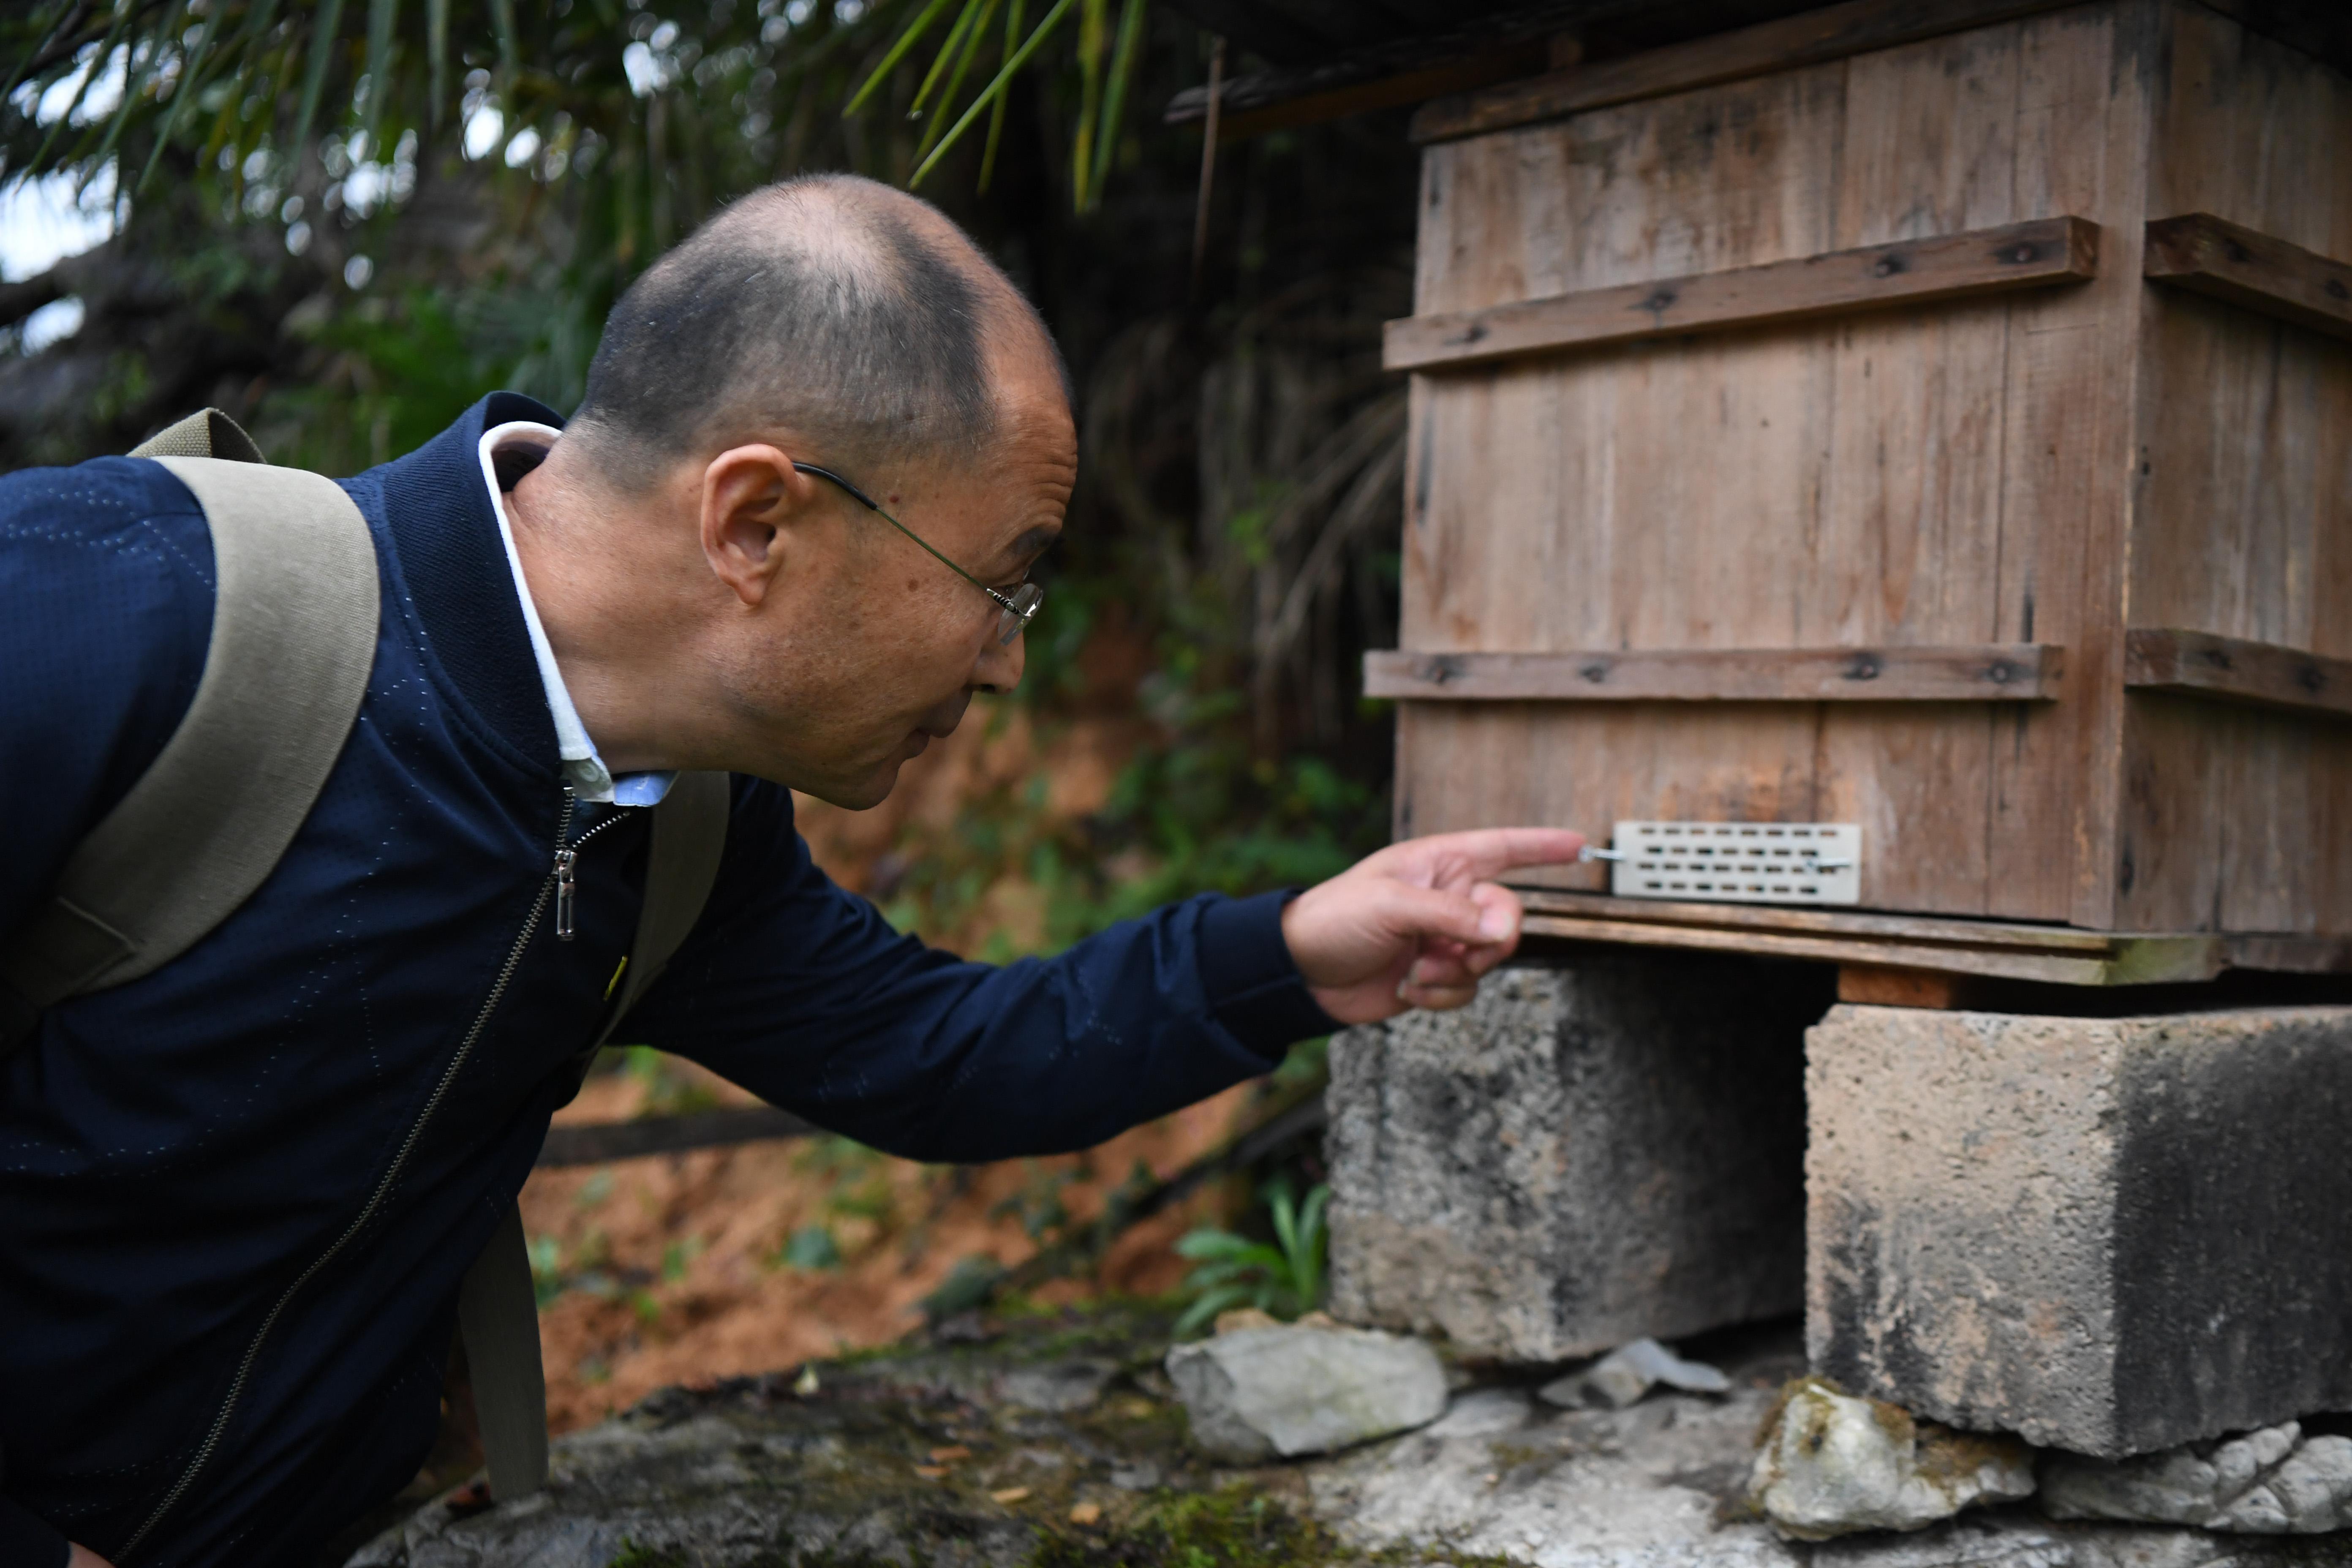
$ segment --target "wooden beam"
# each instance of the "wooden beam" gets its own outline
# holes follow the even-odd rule
[[[1393,320],[1384,325],[1383,366],[1390,371],[1450,370],[1563,349],[1790,321],[2084,280],[2097,273],[2097,226],[2082,217],[2062,216],[2021,224],[1458,311]]]
[[[1365,696],[1415,700],[1804,701],[2039,701],[2055,700],[2062,683],[2063,648],[2053,644],[2021,644],[1743,650],[1601,651],[1549,654],[1370,652],[1365,655]]]
[[[1228,79],[1223,85],[1218,138],[1222,145],[1269,132],[1381,110],[1423,102],[1435,97],[1526,76],[1542,68],[1550,52],[1547,41],[1538,37],[1477,53],[1430,60],[1409,68],[1366,75],[1349,68],[1347,63]],[[1162,116],[1170,125],[1200,124],[1206,119],[1207,91],[1205,87],[1184,89],[1172,97]]]
[[[1529,911],[1522,927],[1530,935],[1591,942],[1733,952],[2067,984],[2097,986],[2200,981],[2214,978],[2227,964],[2222,939],[2204,934],[2114,936],[2106,957],[2002,948],[1930,945],[1841,936],[1574,917]]]
[[[1982,949],[2062,952],[2104,960],[2114,955],[2115,935],[2064,926],[1811,907],[1730,904],[1640,899],[1537,887],[1517,889],[1528,910],[1575,918],[1614,920],[1823,935],[1860,941],[1878,940],[1913,945],[1946,945]]]
[[[1839,966],[1837,997],[1841,1003],[1946,1010],[1963,1006],[1969,995],[1969,978],[1946,973],[1890,967],[1883,965],[1849,963]]]
[[[1832,60],[1999,23],[2060,7],[2067,0],[1851,0],[1847,3],[1686,43],[1571,68],[1431,102],[1413,118],[1412,139],[1423,143],[1475,135],[1599,108]]]
[[[2143,271],[2147,278],[2199,292],[2337,338],[2352,339],[2352,266],[2201,212],[2148,222]]]
[[[2284,646],[2176,628],[2131,628],[2126,635],[2126,685],[2130,689],[2167,690],[2299,711],[2344,717],[2352,716],[2352,660],[2334,658]]]
[[[550,1128],[535,1164],[544,1167],[588,1164],[758,1141],[801,1138],[822,1131],[791,1112],[770,1107],[714,1110],[620,1122],[560,1125]]]

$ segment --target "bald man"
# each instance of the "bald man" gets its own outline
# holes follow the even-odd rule
[[[723,864],[698,925],[625,1027],[828,1128],[910,1159],[971,1162],[1079,1149],[1270,1068],[1293,1041],[1414,1006],[1459,1006],[1518,940],[1518,902],[1492,880],[1510,866],[1572,857],[1574,835],[1524,830],[1408,841],[1303,894],[1196,898],[1108,930],[1056,958],[992,968],[923,947],[817,870],[793,827],[791,788],[856,809],[884,799],[904,763],[955,728],[973,692],[1013,689],[1039,592],[1024,575],[1061,530],[1077,453],[1058,354],[1020,293],[934,209],[870,182],[823,176],[752,194],[656,263],[615,306],[572,423],[519,395],[494,394],[416,452],[342,482],[373,536],[383,595],[373,665],[356,723],[310,815],[268,880],[208,938],[149,976],[49,1007],[0,1076],[0,1563],[288,1566],[411,1479],[434,1435],[458,1285],[524,1182],[583,1047],[602,1034],[643,898],[648,812],[684,769],[733,773]],[[27,921],[71,850],[148,767],[185,711],[205,661],[214,603],[210,531],[190,492],[157,462],[115,458],[0,479],[1,932]]]

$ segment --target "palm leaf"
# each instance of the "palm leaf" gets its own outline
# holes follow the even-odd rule
[[[1093,211],[1098,207],[1116,152],[1129,84],[1134,74],[1140,47],[1147,0],[1125,0],[1106,89],[1089,184],[1084,189],[1083,210]]]
[[[908,181],[909,188],[916,186],[945,153],[953,147],[978,115],[1006,89],[1010,80],[1052,34],[1075,0],[1057,0],[1025,42],[1005,62],[999,72],[913,173]]]
[[[929,0],[924,8],[894,43],[848,102],[843,112],[845,118],[856,115],[884,81],[889,78],[903,58],[950,2],[947,0]]]
[[[992,20],[1001,0],[981,0],[978,17],[967,35],[961,55],[940,99],[942,116],[932,121],[916,152],[919,158],[938,136],[940,129],[944,123],[944,110],[953,102],[981,43],[984,30]]]
[[[992,107],[988,130],[978,182],[978,190],[984,195],[989,189],[1004,124],[1008,102],[1008,95],[999,94]],[[1008,57],[1020,37],[1026,0],[1010,0],[1003,48]]]

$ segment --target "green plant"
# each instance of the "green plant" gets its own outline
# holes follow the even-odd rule
[[[782,1266],[803,1269],[827,1269],[838,1267],[844,1259],[831,1230],[821,1225],[812,1225],[796,1229],[784,1244],[778,1259]]]
[[[1270,1181],[1265,1192],[1276,1243],[1271,1246],[1226,1230],[1206,1227],[1191,1232],[1176,1244],[1179,1254],[1198,1263],[1182,1288],[1194,1299],[1174,1327],[1178,1337],[1187,1336],[1224,1310],[1249,1306],[1286,1320],[1295,1318],[1321,1305],[1328,1237],[1324,1218],[1329,1197],[1328,1185],[1317,1184],[1299,1204],[1286,1174]]]

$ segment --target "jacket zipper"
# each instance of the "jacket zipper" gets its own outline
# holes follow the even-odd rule
[[[530,910],[470,1026],[391,1163],[357,1216],[325,1251],[285,1289],[249,1342],[230,1388],[198,1450],[172,1489],[114,1557],[125,1562],[183,1497],[216,1448],[247,1384],[257,1356],[274,1325],[303,1286],[348,1246],[380,1209],[425,1127],[450,1089],[491,1017],[547,908],[551,894],[568,882],[577,845],[564,845],[577,803],[567,787],[555,837],[556,868],[542,881]]]
[[[555,930],[558,940],[568,942],[574,940],[574,914],[576,897],[575,877],[578,851],[594,837],[626,818],[627,813],[621,812],[592,826],[567,847],[559,847],[555,854]]]

